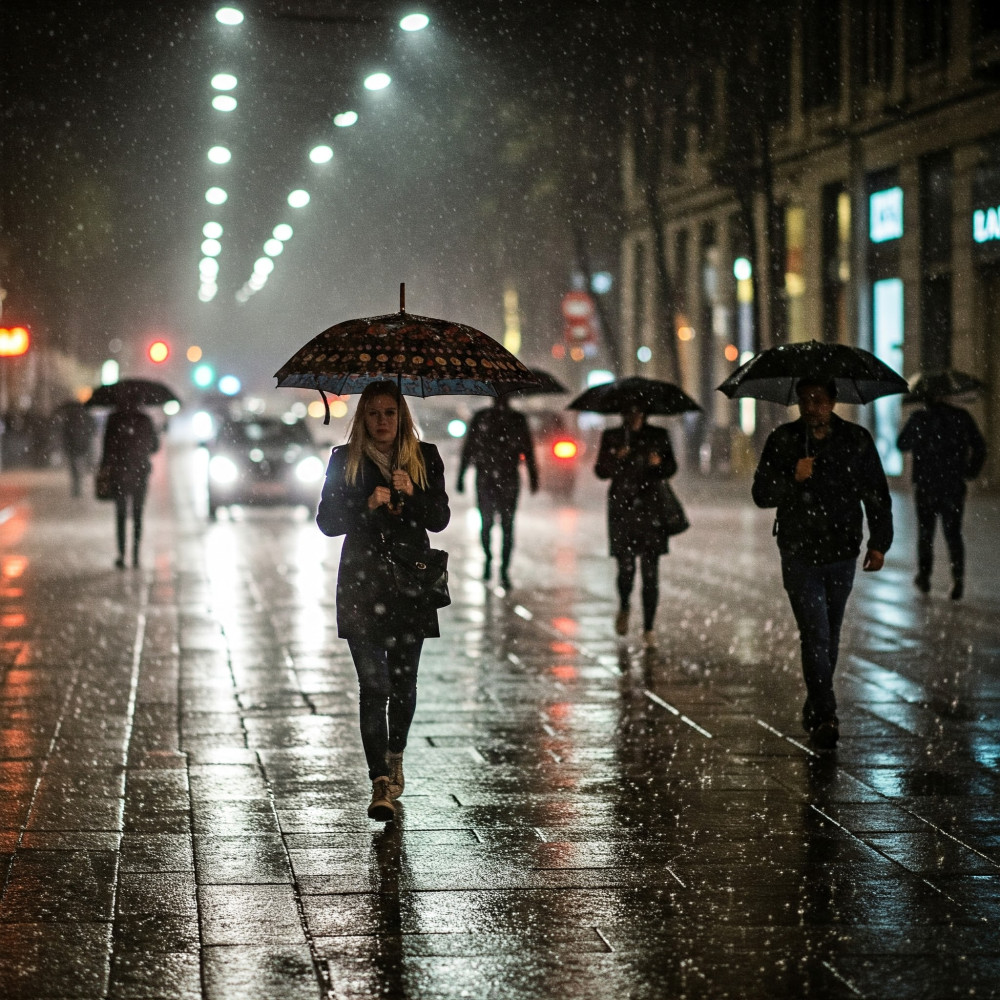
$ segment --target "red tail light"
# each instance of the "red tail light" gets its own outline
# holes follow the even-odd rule
[[[576,458],[578,451],[578,446],[574,441],[567,439],[561,439],[554,442],[552,448],[552,453],[556,458],[566,460]]]

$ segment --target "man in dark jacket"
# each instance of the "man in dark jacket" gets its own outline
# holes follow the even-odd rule
[[[494,522],[499,519],[502,535],[500,574],[500,583],[505,588],[510,589],[509,567],[513,545],[513,522],[520,490],[519,465],[522,460],[526,463],[531,493],[538,492],[538,475],[531,435],[524,415],[511,409],[505,396],[497,396],[493,406],[478,411],[474,416],[463,446],[457,480],[457,491],[463,493],[465,473],[470,465],[476,468],[477,504],[481,514],[481,540],[485,555],[483,580],[490,580],[492,563],[491,533]]]
[[[833,682],[839,647],[839,637],[863,536],[863,513],[868,518],[869,540],[862,568],[867,571],[880,571],[893,536],[891,501],[884,471],[871,435],[863,427],[843,420],[833,413],[836,396],[836,384],[802,380],[797,387],[801,419],[779,427],[768,437],[753,481],[752,496],[758,507],[777,507],[776,528],[783,580],[800,633],[802,665],[808,695],[803,708],[803,726],[820,748],[832,749],[840,736]]]
[[[965,559],[962,525],[967,487],[965,482],[979,475],[986,458],[986,443],[969,412],[933,397],[928,400],[926,408],[912,414],[898,437],[899,450],[913,452],[912,478],[914,489],[918,527],[918,571],[913,583],[924,593],[929,592],[933,561],[933,541],[937,516],[941,517],[943,533],[949,553],[953,583],[951,598],[957,600],[963,596]]]

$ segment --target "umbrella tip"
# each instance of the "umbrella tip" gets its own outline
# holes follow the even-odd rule
[[[401,313],[405,311],[405,282],[400,282],[400,311]]]

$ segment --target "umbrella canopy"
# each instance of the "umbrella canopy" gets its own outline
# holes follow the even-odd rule
[[[698,403],[677,386],[668,382],[635,376],[591,387],[568,404],[568,409],[608,414],[636,410],[653,415],[671,415],[702,410]]]
[[[803,378],[836,383],[838,401],[846,403],[866,403],[882,396],[907,392],[907,381],[867,350],[840,344],[811,341],[780,345],[760,352],[730,375],[717,389],[731,398],[754,398],[790,406],[797,402],[796,385]]]
[[[536,395],[565,393],[569,391],[557,379],[547,372],[533,367],[530,373],[540,380],[538,384],[526,386],[504,391],[504,394],[514,397],[523,397]]]
[[[941,369],[917,373],[908,380],[909,392],[902,402],[909,403],[925,402],[930,399],[965,395],[982,390],[986,386],[983,381],[969,374],[953,369]]]
[[[440,395],[476,395],[497,396],[500,392],[542,384],[542,380],[493,338],[469,326],[442,319],[413,315],[404,311],[404,288],[401,284],[399,313],[348,320],[328,328],[299,349],[275,374],[278,387],[305,388],[342,395],[360,393],[371,381],[395,379],[401,394],[420,397]]]
[[[161,406],[168,402],[178,400],[176,393],[164,384],[156,381],[138,378],[127,378],[112,384],[97,386],[85,405],[97,407],[119,407],[124,405],[147,406]]]

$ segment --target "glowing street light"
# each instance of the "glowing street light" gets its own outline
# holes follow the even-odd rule
[[[237,103],[236,99],[228,95],[218,95],[212,99],[212,106],[217,110],[223,112],[228,112],[232,111],[237,107]]]
[[[210,221],[204,225],[202,232],[206,238],[217,239],[223,234],[223,229],[222,225],[214,221]]]
[[[211,85],[215,90],[227,91],[235,89],[237,85],[237,79],[234,75],[227,73],[221,73],[214,75],[211,81]]]
[[[319,145],[310,150],[309,157],[312,162],[318,164],[324,164],[330,162],[333,158],[334,154],[332,148],[327,145]]]
[[[412,32],[421,30],[427,27],[429,23],[429,19],[427,15],[420,13],[413,13],[403,17],[399,23],[399,27],[403,30]]]
[[[226,191],[219,187],[211,187],[206,191],[205,196],[206,201],[214,205],[220,205],[226,202],[228,196]]]
[[[283,242],[290,240],[293,234],[293,230],[291,226],[287,224],[279,224],[274,229],[272,233],[274,238]]]
[[[391,77],[387,74],[383,72],[377,72],[368,76],[364,81],[364,87],[371,91],[378,91],[387,88],[391,82]]]
[[[203,280],[208,281],[214,281],[219,272],[219,264],[217,260],[212,257],[204,257],[199,264],[199,273]]]
[[[231,154],[230,150],[222,146],[214,146],[208,150],[207,156],[210,161],[216,164],[223,164],[228,163],[231,159]]]
[[[205,239],[201,245],[201,252],[208,258],[218,257],[221,253],[222,246],[218,240],[212,239]]]
[[[349,127],[357,123],[358,119],[358,114],[350,110],[336,114],[333,119],[334,126],[342,127]]]
[[[284,245],[282,241],[273,238],[266,241],[263,245],[264,252],[270,257],[274,257],[279,255],[282,253]]]
[[[244,16],[240,10],[232,7],[222,7],[216,13],[216,19],[221,23],[228,26],[234,26],[243,22]]]
[[[301,208],[306,206],[310,202],[310,197],[307,191],[300,189],[292,191],[288,196],[287,203],[294,208]]]

